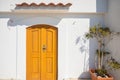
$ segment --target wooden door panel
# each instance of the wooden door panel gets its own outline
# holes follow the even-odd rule
[[[46,46],[46,29],[44,28],[41,29],[41,35],[42,33],[41,38],[41,80],[46,80],[46,50],[42,48],[45,46]]]
[[[32,76],[32,80],[39,80],[40,78],[40,71],[39,70],[40,66],[39,61],[40,63],[40,51],[39,53],[40,50],[39,49],[40,45],[39,47],[40,43],[40,38],[41,34],[40,36],[40,30],[38,29],[32,29],[31,34],[32,32],[32,37],[31,42],[32,40],[32,46],[31,44],[32,48],[31,59],[31,65],[32,69],[31,70]]]
[[[27,44],[30,45],[26,48],[28,48],[27,52],[28,50],[27,55],[27,69],[28,67],[27,71],[30,72],[26,74],[29,75],[27,77],[28,79],[26,80],[39,80],[40,78],[40,68],[39,70],[40,66],[40,48],[39,50],[40,46],[38,45],[42,44],[40,42],[40,35],[41,37],[40,30],[38,29],[28,29],[29,31],[28,30],[29,34],[28,33],[29,37],[27,38],[28,40],[26,41],[30,42]]]
[[[46,34],[47,32],[46,37],[46,41],[47,43],[46,42],[47,48],[47,53],[51,53],[52,53],[53,49],[53,32],[49,30],[47,30]],[[53,54],[49,54],[51,55]]]
[[[47,73],[53,73],[53,58],[47,58],[46,62],[47,60],[46,65],[48,66],[46,70]]]
[[[27,62],[26,66],[27,70],[26,75],[27,73],[27,80],[56,80],[57,74],[57,29],[54,29],[50,27],[36,27],[32,28],[28,28],[27,31]]]
[[[35,73],[39,73],[39,58],[32,58],[32,72]]]
[[[49,80],[55,80],[54,77],[56,75],[53,75],[57,73],[53,71],[55,71],[55,65],[56,67],[55,60],[56,56],[54,52],[56,52],[54,50],[55,48],[53,47],[56,47],[55,41],[56,43],[55,39],[54,41],[55,31],[52,29],[50,28],[46,30],[46,47],[47,45],[46,54],[46,63],[47,67],[46,72],[46,79]]]
[[[32,51],[34,54],[34,52],[38,53],[39,51],[39,30],[35,29],[36,30],[32,30]]]

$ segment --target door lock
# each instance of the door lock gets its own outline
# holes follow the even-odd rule
[[[46,45],[43,45],[42,48],[43,51],[46,50]]]

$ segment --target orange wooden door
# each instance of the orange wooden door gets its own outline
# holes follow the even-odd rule
[[[27,53],[26,57],[27,55],[26,70],[26,79],[29,80],[57,80],[57,28],[54,28],[50,26],[46,25],[38,25],[36,26],[27,28]]]

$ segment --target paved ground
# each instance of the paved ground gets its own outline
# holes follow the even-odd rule
[[[92,80],[90,79],[78,79],[71,78],[67,79],[63,79],[66,80]]]

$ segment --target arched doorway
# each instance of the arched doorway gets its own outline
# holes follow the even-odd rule
[[[57,43],[58,45],[57,41],[58,41],[57,37],[58,32],[57,28],[49,25],[42,24],[40,25],[36,25],[28,27],[26,30],[27,33],[26,34],[27,37],[26,38],[27,43],[26,46],[27,50],[26,57],[26,80],[57,80]]]

